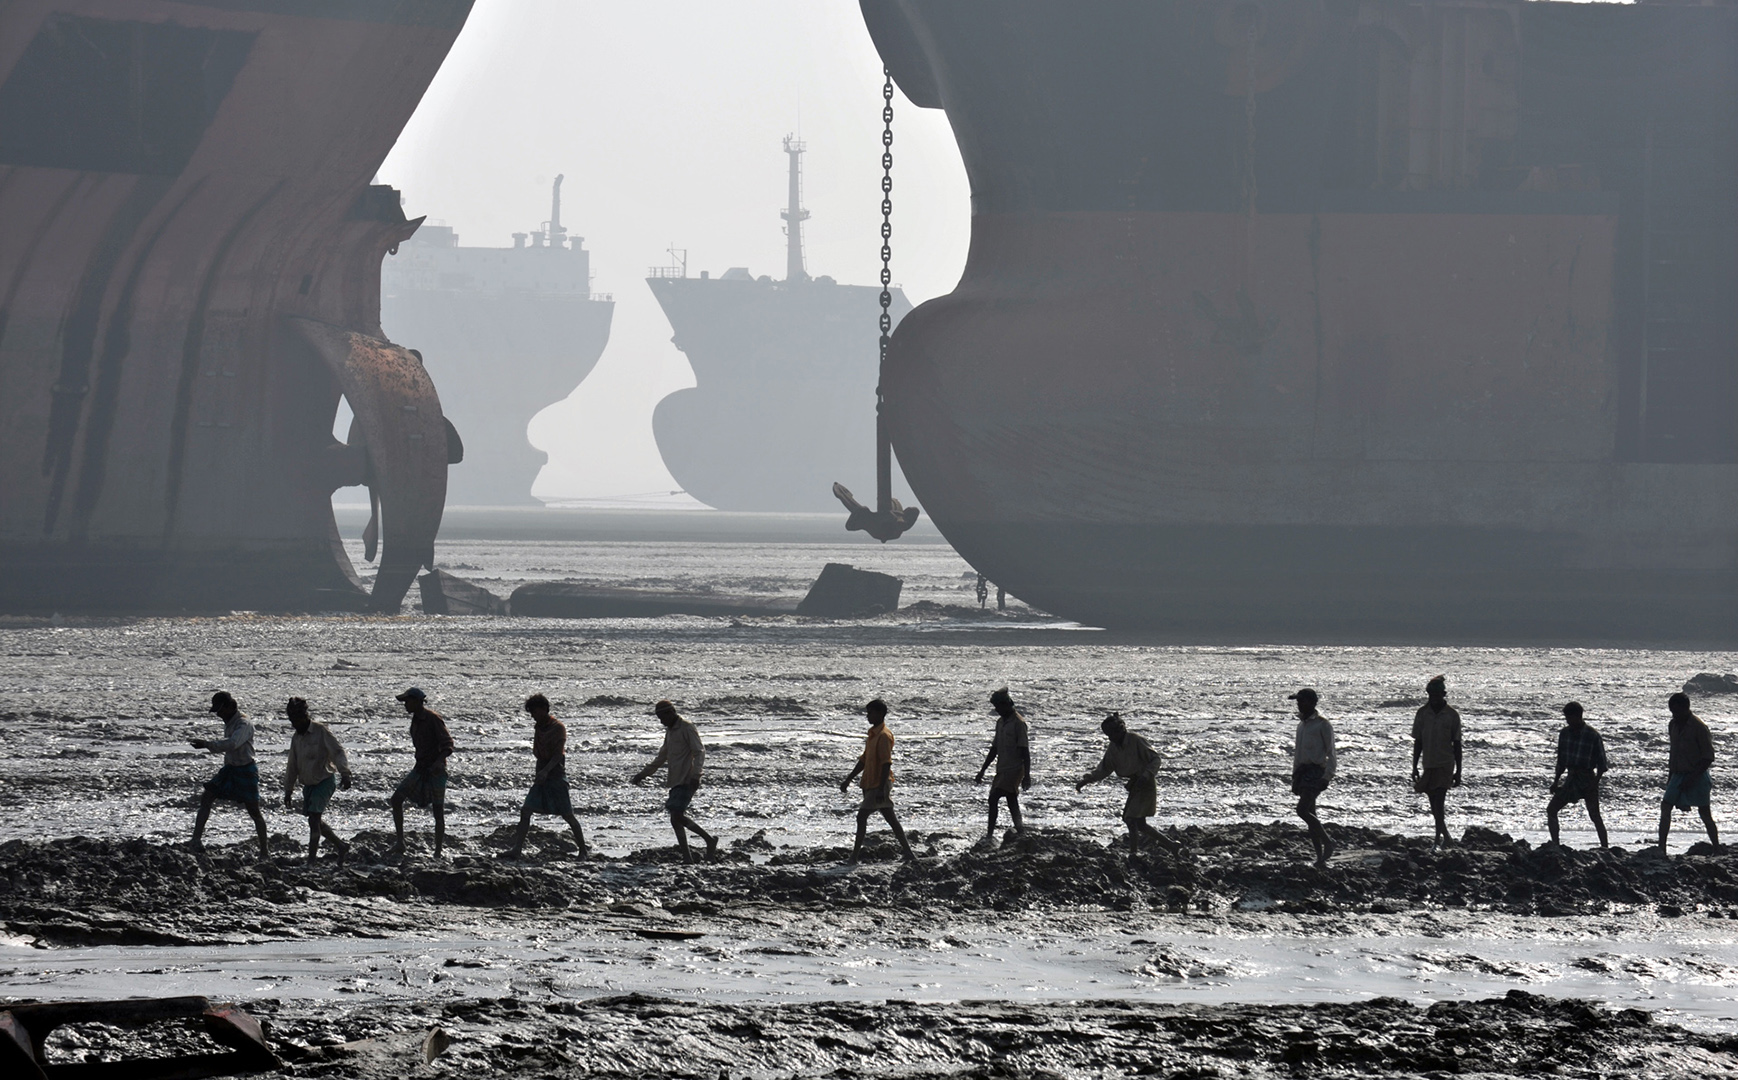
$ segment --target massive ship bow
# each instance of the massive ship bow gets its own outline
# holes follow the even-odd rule
[[[916,309],[896,331],[883,381],[896,453],[918,499],[965,558],[1026,601],[1091,623],[1244,639],[1520,637],[1738,640],[1738,422],[1733,299],[1738,285],[1737,9],[1645,5],[1308,0],[1181,0],[1083,5],[1042,0],[862,0],[868,27],[900,86],[919,105],[947,109],[973,189],[972,247],[958,288]]]

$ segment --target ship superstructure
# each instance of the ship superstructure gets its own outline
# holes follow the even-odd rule
[[[838,507],[829,489],[836,479],[873,473],[880,288],[837,284],[830,276],[811,277],[805,267],[802,226],[810,214],[801,204],[801,162],[806,146],[792,135],[783,142],[788,161],[785,280],[777,281],[734,266],[715,279],[706,271],[689,278],[685,261],[652,269],[647,282],[674,329],[673,343],[687,356],[698,384],[665,397],[654,412],[654,433],[666,467],[690,495],[718,509],[749,511],[821,511]],[[912,307],[896,287],[891,312],[896,321]]]
[[[914,311],[896,332],[882,381],[894,448],[922,505],[964,558],[1026,601],[1089,623],[1238,638],[1738,640],[1738,7],[1467,0],[1172,0],[1091,6],[1047,0],[861,0],[881,57],[912,102],[947,110],[971,184],[973,219],[969,262],[955,291]]]
[[[550,219],[528,233],[514,233],[511,248],[464,247],[451,226],[424,224],[382,267],[381,324],[393,339],[415,347],[441,390],[444,407],[464,438],[464,459],[450,471],[446,498],[450,505],[538,505],[530,490],[548,455],[529,444],[526,426],[540,410],[567,397],[596,365],[608,341],[614,306],[612,297],[593,293],[589,250],[562,225],[562,175],[552,183]]]

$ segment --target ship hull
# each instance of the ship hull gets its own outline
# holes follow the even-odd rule
[[[864,4],[881,53],[914,99],[948,109],[972,180],[975,213],[969,262],[955,292],[921,306],[898,329],[883,377],[895,450],[920,502],[963,556],[1012,593],[1048,610],[1100,625],[1244,639],[1588,639],[1738,641],[1738,478],[1727,420],[1653,370],[1653,404],[1636,404],[1635,311],[1636,239],[1618,164],[1596,185],[1568,169],[1528,170],[1528,110],[1562,87],[1528,73],[1510,14],[1439,4],[1364,4],[1363,23],[1413,28],[1410,56],[1452,55],[1455,64],[1402,74],[1395,148],[1376,143],[1362,173],[1339,160],[1343,116],[1392,60],[1381,54],[1360,74],[1359,24],[1306,3],[1102,5],[1089,17],[1055,4],[931,4]],[[1703,338],[1700,396],[1731,400],[1732,336],[1712,304],[1684,303]],[[1418,98],[1433,78],[1472,106],[1422,133]],[[1709,245],[1716,287],[1731,285],[1732,267]],[[1078,140],[1095,132],[1116,139],[1096,152]]]
[[[468,16],[469,0],[393,6],[356,0],[247,4],[25,0],[0,8],[0,610],[396,608],[418,567],[431,561],[449,454],[438,395],[415,359],[383,340],[378,321],[380,257],[413,232],[390,189],[369,184]],[[338,540],[329,500],[335,487],[367,481],[381,504],[382,567],[370,599]],[[341,394],[350,397],[358,418],[353,441],[338,444],[330,433]]]
[[[654,410],[654,434],[667,469],[688,494],[717,509],[736,511],[822,511],[838,509],[830,488],[835,481],[873,490],[879,289],[820,281],[784,282],[721,279],[652,278],[647,281],[674,329],[673,343],[688,357],[698,384],[665,397]],[[902,293],[894,289],[891,313],[896,321],[911,309]]]
[[[528,294],[406,290],[382,298],[382,326],[393,340],[419,350],[441,393],[443,408],[464,440],[464,460],[450,471],[446,498],[449,505],[542,505],[530,492],[549,455],[530,444],[526,427],[539,411],[568,397],[597,364],[608,341],[614,306],[610,300]]]

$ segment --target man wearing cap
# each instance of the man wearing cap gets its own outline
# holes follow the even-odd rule
[[[1682,692],[1671,695],[1667,703],[1672,716],[1668,723],[1669,748],[1668,781],[1662,800],[1659,827],[1659,846],[1663,855],[1666,851],[1673,807],[1684,810],[1696,807],[1704,824],[1711,845],[1719,851],[1718,831],[1711,810],[1711,767],[1715,759],[1710,728],[1690,711],[1690,699]]]
[[[1333,727],[1317,711],[1318,695],[1312,688],[1303,688],[1287,698],[1295,701],[1299,718],[1294,738],[1294,762],[1292,790],[1300,798],[1295,812],[1305,822],[1315,854],[1315,866],[1325,868],[1336,848],[1316,814],[1316,800],[1332,781],[1336,772],[1337,756]]]
[[[1571,701],[1562,708],[1566,727],[1560,730],[1557,743],[1555,776],[1551,787],[1552,795],[1545,811],[1552,845],[1559,844],[1559,811],[1571,802],[1584,801],[1588,815],[1596,830],[1601,848],[1609,848],[1607,832],[1600,812],[1600,781],[1609,766],[1601,735],[1585,722],[1582,704]]]
[[[224,762],[215,776],[204,785],[191,842],[193,849],[202,850],[202,837],[214,803],[219,799],[240,803],[255,823],[261,859],[268,858],[267,827],[259,804],[258,771],[253,750],[254,731],[251,725],[239,711],[236,702],[228,692],[218,691],[212,696],[210,708],[224,723],[224,736],[220,739],[189,739],[191,747],[224,754]]]
[[[864,706],[868,727],[864,749],[852,770],[840,784],[841,793],[847,792],[852,779],[861,774],[862,801],[857,816],[857,826],[852,854],[849,860],[853,864],[859,861],[861,848],[866,838],[867,824],[870,814],[878,811],[888,823],[902,852],[902,860],[911,864],[917,861],[891,802],[891,785],[895,777],[890,767],[894,740],[885,723],[889,707],[878,697]]]
[[[348,790],[353,782],[345,750],[325,724],[312,721],[306,701],[299,696],[288,699],[286,713],[294,730],[290,740],[284,779],[284,803],[287,810],[293,806],[293,796],[298,784],[303,788],[303,813],[308,817],[310,833],[308,863],[315,864],[322,835],[329,840],[341,866],[350,848],[324,821],[324,812],[338,787]]]
[[[434,858],[442,857],[444,846],[444,797],[448,779],[446,760],[454,751],[455,746],[443,718],[425,705],[426,695],[420,688],[411,687],[397,697],[411,717],[410,733],[415,753],[415,763],[396,788],[390,800],[397,840],[390,851],[401,853],[405,851],[404,805],[407,800],[431,811],[435,825]]]
[[[550,703],[545,695],[536,692],[526,700],[524,707],[534,720],[533,747],[536,770],[533,783],[522,806],[521,819],[512,848],[505,855],[509,858],[520,858],[534,813],[559,815],[569,824],[581,859],[586,857],[587,849],[582,828],[572,808],[565,768],[565,726],[550,714]]]
[[[661,767],[667,766],[668,795],[665,803],[684,863],[692,863],[695,859],[690,847],[687,833],[691,831],[702,838],[706,846],[706,857],[709,861],[717,858],[718,838],[708,833],[688,816],[688,810],[701,782],[705,754],[701,740],[694,725],[680,716],[672,702],[661,699],[654,707],[654,713],[665,728],[665,737],[660,751],[648,765],[632,778],[632,783],[640,785]]]
[[[1130,857],[1138,855],[1140,838],[1145,837],[1174,855],[1181,852],[1181,844],[1167,837],[1149,824],[1147,820],[1156,813],[1156,774],[1163,758],[1141,737],[1129,731],[1118,713],[1111,713],[1101,724],[1101,729],[1109,744],[1100,763],[1076,783],[1076,792],[1113,774],[1126,780],[1127,797],[1121,816],[1129,830]]]
[[[1435,824],[1432,851],[1448,846],[1450,840],[1446,819],[1446,797],[1448,788],[1461,785],[1462,750],[1461,719],[1457,711],[1446,703],[1446,678],[1438,674],[1426,683],[1427,703],[1417,711],[1413,725],[1412,783],[1415,792],[1427,794]]]
[[[998,717],[996,729],[985,760],[974,782],[982,783],[991,763],[998,765],[989,795],[986,843],[993,843],[998,819],[999,801],[1005,799],[1016,832],[1023,833],[1023,822],[1019,800],[1019,792],[1031,786],[1028,724],[1015,708],[1008,690],[1004,687],[992,693],[990,701]]]

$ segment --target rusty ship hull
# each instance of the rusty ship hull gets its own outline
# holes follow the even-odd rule
[[[1735,356],[1738,10],[1719,8],[1517,3],[1213,0],[1075,5],[1034,0],[864,0],[863,15],[883,57],[908,98],[948,111],[973,189],[972,247],[958,288],[917,308],[897,329],[882,380],[896,454],[922,506],[966,559],[1024,600],[1086,622],[1187,636],[1262,639],[1738,641],[1738,360]]]
[[[453,443],[433,385],[417,358],[385,340],[379,325],[380,259],[414,231],[391,189],[369,184],[465,22],[470,0],[221,2],[153,0],[19,0],[0,9],[0,610],[379,608],[393,611],[434,548]],[[380,569],[369,597],[344,552],[331,515],[331,491],[366,482],[378,508],[369,548],[379,544]],[[357,419],[344,443],[330,434],[341,395],[350,401]]]

